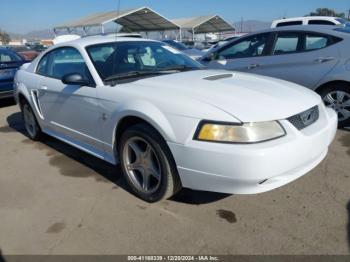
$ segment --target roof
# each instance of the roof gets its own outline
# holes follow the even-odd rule
[[[287,22],[291,21],[308,20],[319,20],[332,21],[336,21],[336,19],[341,19],[338,17],[320,16],[304,16],[306,17],[301,17],[285,18],[272,21],[275,22]]]
[[[132,32],[151,31],[174,30],[180,28],[175,24],[151,9],[147,7],[140,7],[142,8],[130,9],[126,10],[97,13],[77,20],[56,26],[55,29],[69,29],[73,28],[86,27],[101,26],[107,23],[112,22],[118,23]]]
[[[201,33],[222,32],[225,31],[233,31],[235,30],[234,26],[229,23],[226,21],[221,17],[217,15],[213,15],[215,16],[202,16],[187,18],[174,19],[170,21],[176,24],[181,28],[185,29],[194,30],[196,34]]]
[[[159,42],[157,41],[148,39],[129,37],[116,37],[115,35],[105,36],[98,35],[94,36],[89,36],[74,40],[60,43],[50,48],[56,48],[62,46],[67,46],[82,47],[84,48],[91,45],[101,44],[115,42],[146,42],[144,41],[153,42]]]
[[[320,33],[328,34],[336,36],[346,37],[350,37],[350,35],[347,33],[335,30],[335,29],[339,28],[343,28],[343,27],[335,25],[296,25],[294,26],[289,26],[273,28],[265,29],[261,30],[245,35],[246,36],[254,35],[262,33],[277,32],[299,31],[313,32]]]

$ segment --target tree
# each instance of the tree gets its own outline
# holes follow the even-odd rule
[[[319,8],[314,12],[312,12],[306,16],[323,16],[338,17],[345,18],[345,13],[337,13],[335,10],[326,8]]]
[[[4,31],[1,31],[0,29],[0,42],[4,45],[6,45],[10,43],[11,39],[9,35],[9,34]]]

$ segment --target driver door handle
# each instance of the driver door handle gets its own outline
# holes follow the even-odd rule
[[[254,69],[260,67],[260,64],[251,64],[247,67],[248,69],[249,70]]]
[[[320,63],[322,63],[334,60],[336,58],[332,57],[320,57],[316,59],[315,62]]]

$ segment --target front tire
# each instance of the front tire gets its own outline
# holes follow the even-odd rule
[[[341,128],[350,126],[350,84],[344,83],[335,83],[329,85],[325,87],[319,92],[326,106],[333,108],[337,112],[338,116],[338,126]]]
[[[21,104],[22,120],[23,118],[25,128],[30,139],[36,141],[41,139],[42,133],[37,121],[34,113],[31,107],[27,101],[23,101],[22,106]]]
[[[169,198],[175,194],[180,190],[181,185],[174,160],[166,143],[160,134],[150,126],[142,123],[131,126],[122,133],[118,150],[123,173],[130,187],[135,194],[142,199],[148,202],[157,202]]]

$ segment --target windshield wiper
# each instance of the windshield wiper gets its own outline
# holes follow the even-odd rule
[[[186,71],[198,69],[194,67],[190,67],[183,65],[175,65],[177,66],[173,66],[161,68],[158,70],[135,71],[119,74],[115,74],[108,77],[103,80],[104,82],[113,81],[117,80],[130,78],[142,76],[149,75],[163,74],[169,71]]]
[[[104,79],[105,82],[122,79],[136,77],[146,75],[155,74],[159,74],[159,72],[157,71],[131,71],[131,72],[120,74],[118,74],[112,75]]]
[[[190,67],[185,65],[174,65],[176,66],[171,66],[163,68],[161,68],[157,71],[159,72],[168,71],[187,71],[194,70],[198,69],[194,67]]]

